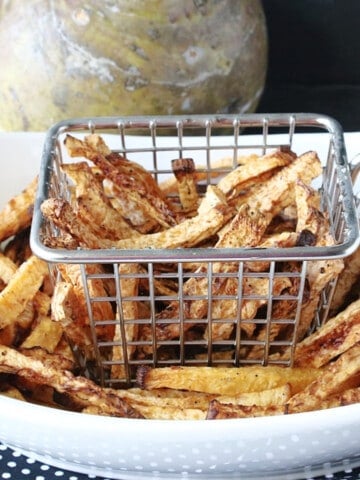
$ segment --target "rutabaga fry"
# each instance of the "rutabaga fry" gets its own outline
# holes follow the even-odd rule
[[[0,346],[0,372],[18,375],[20,377],[40,385],[47,385],[52,387],[60,393],[68,395],[75,403],[83,408],[93,405],[100,408],[109,415],[121,417],[136,418],[140,418],[143,416],[112,390],[101,388],[93,382],[85,377],[75,376],[69,371],[65,370],[60,370],[44,363],[36,359],[26,356],[12,348]]]
[[[166,228],[176,224],[176,215],[171,209],[152,175],[140,165],[127,159],[121,155],[115,152],[109,152],[101,137],[95,134],[85,137],[84,141],[75,138],[68,134],[64,143],[71,157],[83,156],[93,162],[102,172],[105,177],[114,184],[117,198],[122,202],[124,214],[129,214],[135,209],[144,213],[145,218],[149,218],[162,227]],[[131,204],[132,208],[128,208]]]
[[[177,186],[181,207],[184,212],[196,212],[200,199],[197,190],[195,165],[193,159],[189,158],[181,158],[179,159],[172,160],[171,164],[173,172],[177,181]]]
[[[36,176],[19,195],[17,195],[8,201],[4,208],[0,212],[0,242],[11,237],[12,236],[30,226],[32,218],[33,209],[38,182],[38,178]]]
[[[294,365],[301,367],[319,368],[325,365],[360,341],[360,299],[351,304],[344,310],[334,317],[330,319],[320,328],[297,344],[294,356]]]
[[[288,400],[287,407],[288,413],[294,413],[315,410],[319,408],[324,400],[341,393],[350,388],[360,387],[360,342],[352,347],[341,355],[337,360],[331,363],[322,369],[318,369],[321,374],[304,388]]]
[[[137,348],[130,343],[138,339],[138,334],[139,326],[136,321],[138,317],[138,302],[128,298],[138,296],[139,277],[135,277],[139,270],[139,264],[119,264],[120,287],[120,299],[116,315],[117,322],[114,333],[113,341],[111,373],[112,377],[118,379],[127,378],[126,366]]]
[[[81,245],[94,249],[103,248],[133,249],[158,248],[171,248],[190,247],[195,246],[200,243],[205,239],[217,233],[224,224],[230,219],[233,214],[233,209],[228,206],[220,191],[216,190],[216,187],[210,187],[204,200],[211,198],[211,203],[209,207],[207,205],[205,213],[185,220],[179,224],[160,232],[149,234],[144,234],[131,238],[115,241],[107,239],[98,238],[81,219],[76,214],[68,202],[62,200],[51,198],[44,201],[41,206],[42,212],[45,216],[61,229],[71,233],[74,237],[78,239]]]
[[[0,329],[4,328],[16,320],[25,308],[27,303],[33,298],[38,290],[41,286],[45,277],[48,273],[48,264],[35,256],[31,256],[28,260],[21,265],[12,277],[6,287],[0,294]]]
[[[153,368],[142,366],[137,369],[137,382],[140,387],[145,389],[170,388],[217,394],[218,395],[237,395],[247,392],[257,392],[289,384],[293,392],[298,392],[321,375],[321,371],[317,369],[305,368],[293,368],[271,365],[267,366],[259,366],[227,367],[177,366]]]
[[[251,162],[239,166],[225,175],[220,180],[217,187],[225,194],[228,199],[231,199],[236,197],[244,190],[255,183],[259,185],[259,178],[265,173],[272,172],[277,168],[289,165],[295,158],[294,154],[275,149],[274,151],[255,159]]]
[[[127,238],[139,233],[129,226],[129,225],[118,211],[113,208],[102,187],[89,165],[85,161],[71,164],[63,164],[62,169],[74,183],[75,187],[75,200],[78,213],[90,223],[98,226],[99,235],[104,238],[116,239]]]

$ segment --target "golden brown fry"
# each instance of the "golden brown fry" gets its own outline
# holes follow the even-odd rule
[[[46,239],[46,244],[51,247],[54,246],[64,248],[75,248],[79,245],[85,247],[94,249],[103,248],[111,248],[111,241],[108,239],[101,239],[92,229],[88,222],[86,222],[78,215],[67,201],[53,198],[49,198],[42,203],[41,208],[43,215],[53,222],[56,226],[66,234],[64,243],[64,237],[62,234],[59,238],[60,245],[58,245],[56,238],[51,239],[51,238]],[[73,237],[73,241],[69,241],[67,233]]]
[[[62,168],[67,175],[71,178],[75,185],[75,193],[77,209],[78,213],[91,225],[97,225],[99,234],[103,238],[108,238],[116,240],[138,234],[113,207],[104,192],[97,178],[90,167],[86,162],[81,162],[72,164],[63,164]]]
[[[35,305],[34,307],[34,302],[35,301],[32,300],[28,301],[23,310],[16,318],[15,322],[14,322],[18,330],[22,332],[28,332],[29,328],[31,327],[34,320],[36,316]]]
[[[273,234],[267,237],[263,237],[258,247],[262,249],[269,248],[290,248],[296,246],[299,239],[299,233],[295,232],[284,231],[284,232]],[[261,260],[255,261],[245,262],[245,267],[251,271],[256,272],[263,272],[269,269],[270,262]]]
[[[23,395],[18,388],[15,387],[11,385],[2,385],[4,386],[0,386],[0,395],[3,395],[8,397],[11,398],[19,400],[26,401],[25,397]]]
[[[350,388],[358,387],[360,384],[360,344],[358,343],[342,354],[338,359],[321,370],[321,375],[302,390],[289,399],[288,404],[288,413],[295,413],[305,411],[316,410],[323,401],[331,396],[339,394]]]
[[[273,388],[269,389],[265,389],[257,392],[247,392],[234,396],[229,396],[221,395],[216,397],[219,402],[223,403],[227,403],[252,406],[251,405],[261,406],[265,407],[281,405],[285,404],[291,396],[291,388],[290,384],[285,384],[278,387]]]
[[[205,165],[196,165],[196,170],[194,174],[197,183],[209,180],[209,178],[217,178],[222,176],[238,166],[244,165],[255,162],[260,158],[259,154],[251,154],[238,156],[235,160],[234,157],[224,157],[211,162],[209,172],[209,167]],[[178,193],[176,178],[170,177],[158,185],[166,196]]]
[[[276,150],[245,164],[239,166],[225,175],[218,183],[218,188],[226,195],[228,199],[232,199],[239,195],[242,191],[255,183],[259,184],[259,178],[264,174],[272,171],[277,168],[286,166],[294,160],[294,155],[288,152],[284,152],[280,150]]]
[[[168,249],[184,247],[192,247],[197,245],[210,236],[216,234],[223,225],[230,219],[233,214],[233,209],[229,208],[223,195],[216,187],[209,187],[207,191],[206,195],[199,208],[199,213],[195,217],[189,218],[178,224],[161,232],[146,235],[142,235],[133,239],[127,239],[118,241],[114,246],[118,248],[134,249],[151,248],[164,248]]]
[[[295,195],[293,185],[300,179],[307,185],[314,179],[320,175],[322,170],[320,159],[316,153],[311,151],[300,156],[293,160],[292,163],[286,166],[276,173],[268,180],[259,185],[258,184],[247,193],[243,195],[239,195],[235,200],[236,204],[248,203],[252,209],[257,210],[268,218],[268,223],[282,211],[286,207],[294,203]]]
[[[205,420],[206,413],[200,409],[185,408],[173,407],[168,407],[166,408],[160,407],[155,404],[151,405],[135,404],[136,409],[142,416],[144,418],[151,420],[151,419],[160,420]],[[107,411],[96,406],[91,406],[82,410],[83,413],[99,415],[109,415],[108,411]]]
[[[50,314],[51,302],[51,296],[44,292],[40,290],[38,290],[34,296],[33,300],[34,308],[38,315],[42,316],[46,316]]]
[[[233,209],[228,207],[225,200],[220,192],[216,190],[216,186],[209,189],[205,198],[211,198],[211,208],[207,209],[205,213],[185,220],[181,223],[161,232],[149,234],[140,235],[136,237],[117,241],[99,238],[90,231],[87,224],[81,220],[66,201],[52,198],[44,201],[41,207],[42,213],[61,229],[69,232],[78,240],[81,245],[94,249],[103,248],[135,249],[156,248],[171,248],[190,247],[195,246],[210,236],[216,234],[219,229],[232,217]]]
[[[108,151],[103,139],[94,133],[93,135],[86,136],[84,142],[69,135],[66,136],[65,143],[70,156],[83,156],[93,162],[102,172],[107,179],[112,182],[115,188],[113,192],[117,198],[122,204],[122,211],[125,217],[134,211],[142,212],[146,220],[150,218],[154,223],[166,228],[176,224],[175,214],[167,203],[153,176],[140,165],[127,159],[115,152],[104,153]]]
[[[49,233],[45,233],[42,240],[44,245],[49,248],[58,249],[72,250],[76,250],[80,245],[79,241],[75,238],[68,232],[60,231],[60,236],[53,236]]]
[[[10,259],[18,266],[19,266],[24,262],[32,255],[32,251],[30,247],[30,243],[29,239],[30,233],[30,227],[20,231],[13,238],[9,238],[6,243],[3,251],[4,255]]]
[[[15,273],[18,267],[17,266],[11,259],[4,255],[4,254],[0,253],[0,279],[5,283],[3,284],[8,284],[11,279]]]
[[[63,334],[63,329],[60,323],[53,321],[50,317],[42,316],[37,319],[36,324],[30,333],[21,344],[21,348],[27,348],[40,347],[44,349],[50,353],[53,353],[61,338]]]
[[[22,230],[30,226],[32,218],[33,207],[38,183],[37,177],[35,177],[23,191],[8,201],[4,208],[0,212],[0,241],[7,239]]]
[[[316,239],[319,232],[320,223],[317,217],[321,215],[320,208],[320,202],[319,193],[299,179],[294,186],[295,197],[297,212],[297,220],[296,231],[301,232],[305,230],[311,232]]]
[[[119,264],[120,286],[120,295],[121,301],[119,305],[120,309],[117,313],[117,317],[118,323],[116,324],[113,341],[120,343],[112,348],[112,358],[111,373],[111,377],[117,379],[127,379],[128,373],[126,370],[126,366],[137,348],[128,344],[137,339],[139,327],[135,320],[138,318],[138,301],[129,300],[128,297],[136,297],[138,293],[139,278],[135,277],[139,270],[139,264]],[[132,275],[128,278],[126,275]]]
[[[10,280],[10,281],[4,290],[0,294],[0,330],[15,321],[25,308],[26,304],[32,299],[38,290],[40,288],[45,277],[48,273],[48,266],[44,261],[32,255],[27,261],[22,264]]]
[[[245,418],[265,416],[283,415],[286,411],[286,405],[272,405],[268,406],[250,405],[238,405],[222,403],[216,399],[211,401],[209,407],[206,418],[207,420],[224,419]]]
[[[343,308],[349,296],[358,296],[358,292],[354,291],[354,287],[360,278],[360,248],[357,248],[354,253],[349,256],[344,258],[344,268],[337,279],[336,287],[331,304],[330,316],[337,314],[341,308]]]
[[[216,420],[230,418],[243,418],[278,415],[282,415],[290,413],[286,405],[276,404],[267,406],[255,405],[244,405],[228,404],[222,403],[216,399],[210,402],[208,413],[206,418],[209,420]],[[352,388],[323,400],[318,401],[316,409],[320,410],[358,403],[360,400],[360,388]],[[300,406],[297,413],[301,411],[307,411],[307,407],[305,404],[302,410]]]
[[[152,419],[175,419],[188,420],[205,419],[209,408],[209,403],[215,400],[222,404],[227,404],[232,403],[235,405],[263,407],[263,409],[279,405],[285,405],[286,401],[290,398],[290,385],[285,385],[273,389],[257,392],[249,392],[233,396],[218,395],[206,393],[190,391],[166,389],[144,390],[136,388],[121,391],[121,396],[142,413],[145,418]],[[93,409],[91,413],[95,413]]]
[[[336,316],[329,320],[315,332],[297,344],[294,356],[294,365],[306,367],[320,367],[327,364],[333,359],[347,350],[360,341],[360,299],[350,305]]]
[[[317,192],[303,182],[299,180],[295,184],[295,198],[298,212],[297,231],[304,233],[306,238],[304,243],[306,247],[310,237],[311,244],[317,246],[329,246],[334,245],[334,240],[330,233],[331,229],[327,216],[319,210],[319,200]],[[317,309],[322,291],[330,282],[336,279],[343,269],[344,263],[342,259],[337,259],[333,260],[308,261],[307,278],[309,285],[309,300],[303,307],[297,330],[297,340],[302,340],[311,326],[313,320]]]
[[[51,309],[51,317],[53,321],[58,322],[62,327],[68,340],[75,346],[85,352],[87,352],[87,356],[93,356],[93,346],[91,332],[89,325],[85,323],[88,317],[84,302],[79,303],[74,287],[71,282],[58,281],[55,287],[54,294],[52,298]]]
[[[64,370],[60,370],[49,365],[45,366],[41,361],[26,356],[12,348],[0,346],[0,371],[6,373],[17,375],[30,381],[40,385],[47,385],[53,388],[59,392],[68,395],[76,403],[83,408],[93,405],[100,408],[109,415],[121,417],[137,418],[141,418],[140,414],[118,395],[114,394],[114,390],[109,390],[98,386],[90,380],[84,377],[74,376],[71,372]]]
[[[308,302],[304,304],[297,329],[297,341],[300,341],[304,338],[312,324],[317,309],[319,304],[321,294],[326,286],[332,281],[334,281],[343,269],[343,259],[336,259],[334,260],[324,260],[312,261],[308,262],[307,277],[309,284],[309,298]],[[326,235],[321,241],[326,241],[326,236],[329,240],[330,235]]]
[[[156,368],[152,368],[144,366],[138,368],[137,375],[137,382],[140,387],[145,389],[170,388],[217,394],[218,395],[236,395],[247,392],[257,392],[289,384],[292,392],[299,392],[321,375],[321,371],[317,369],[305,368],[293,368],[271,365],[266,367],[262,366],[226,367],[179,366]]]
[[[107,299],[107,294],[102,279],[94,277],[92,279],[91,275],[96,275],[104,273],[102,266],[95,264],[89,264],[84,267],[88,276],[87,288],[91,301],[92,315],[94,322],[98,322],[95,328],[97,335],[98,341],[105,340],[113,340],[115,326],[112,321],[114,320],[114,313],[111,304]],[[64,280],[72,284],[74,288],[74,292],[77,303],[77,307],[81,313],[77,319],[79,325],[89,325],[90,321],[87,311],[87,307],[85,295],[85,288],[82,277],[80,265],[76,264],[60,264],[58,267]]]
[[[45,368],[49,367],[58,369],[59,370],[67,370],[71,371],[75,370],[76,365],[73,357],[67,357],[59,353],[55,352],[48,352],[45,348],[35,346],[31,348],[18,348],[19,353],[34,360],[37,360],[41,362]]]
[[[179,158],[181,159],[176,159],[171,162],[173,172],[177,181],[178,185],[177,185],[180,202],[184,212],[191,212],[196,211],[199,203],[199,196],[197,190],[195,165],[193,159],[189,158]]]
[[[200,409],[206,412],[210,400],[215,397],[214,395],[201,392],[189,391],[163,388],[151,390],[146,390],[135,387],[122,391],[121,395],[132,404],[140,405],[147,405],[149,406],[156,405],[163,408],[183,408]]]
[[[323,400],[318,402],[316,408],[319,410],[331,408],[348,405],[358,403],[360,403],[360,386],[355,388],[350,388],[345,390],[340,393],[334,394]]]

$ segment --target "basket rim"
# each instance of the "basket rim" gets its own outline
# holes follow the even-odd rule
[[[85,117],[62,120],[51,127],[46,134],[39,175],[39,184],[34,206],[34,213],[31,227],[30,244],[34,254],[50,263],[94,263],[99,262],[108,263],[149,261],[147,262],[236,261],[248,260],[255,261],[273,261],[334,259],[348,257],[360,246],[359,225],[342,127],[337,120],[329,116],[315,113],[275,113],[271,114],[253,113],[251,114],[237,114],[158,116]],[[168,249],[122,249],[70,250],[49,248],[42,243],[40,233],[43,222],[40,207],[48,194],[51,169],[50,164],[52,152],[59,135],[69,132],[92,132],[98,130],[117,130],[121,131],[125,128],[131,130],[146,128],[162,129],[173,128],[180,125],[186,127],[208,128],[251,127],[288,127],[290,136],[294,134],[295,127],[312,127],[321,129],[331,135],[336,155],[336,166],[345,206],[345,219],[347,227],[347,238],[345,242],[331,246],[319,247],[261,248],[201,248],[197,247]]]

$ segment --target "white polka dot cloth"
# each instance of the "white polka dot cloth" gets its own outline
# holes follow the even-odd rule
[[[27,457],[15,450],[10,449],[0,443],[0,480],[57,480],[87,480],[91,479],[96,480],[111,480],[111,478],[101,477],[97,476],[71,472],[67,470],[59,469]],[[360,480],[360,468],[353,469],[344,467],[345,471],[337,473],[330,473],[320,477],[309,477],[304,472],[304,480]]]

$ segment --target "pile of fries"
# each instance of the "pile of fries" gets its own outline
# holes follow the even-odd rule
[[[46,262],[35,256],[29,247],[29,233],[37,184],[36,178],[27,188],[9,201],[0,214],[0,241],[4,244],[0,256],[0,393],[22,400],[85,413],[133,418],[164,419],[216,419],[291,414],[360,402],[360,300],[356,294],[360,273],[360,249],[346,259],[312,261],[308,264],[300,317],[295,321],[301,262],[288,262],[269,287],[269,261],[244,262],[243,300],[235,301],[239,286],[237,262],[213,262],[214,285],[209,286],[206,264],[187,262],[184,266],[184,280],[178,284],[169,277],[154,275],[154,288],[160,301],[149,311],[149,283],[143,280],[144,264],[119,263],[120,286],[116,287],[104,264],[87,264],[88,282],[97,341],[107,346],[102,353],[113,379],[123,379],[129,358],[135,369],[131,385],[114,384],[104,387],[87,378],[77,355],[79,351],[88,363],[94,361],[94,341],[80,266],[72,263],[56,264],[56,282]],[[42,203],[42,214],[56,229],[56,234],[48,233],[43,242],[49,247],[67,249],[173,249],[188,247],[212,248],[321,246],[334,244],[327,216],[321,209],[319,192],[310,185],[321,172],[320,160],[313,150],[299,156],[287,149],[279,149],[262,156],[254,155],[239,158],[237,167],[220,176],[221,167],[229,167],[230,159],[222,159],[212,173],[214,180],[202,195],[199,187],[207,174],[189,158],[172,161],[173,176],[160,184],[142,166],[110,150],[100,135],[92,134],[82,140],[68,135],[65,142],[70,157],[82,157],[81,161],[62,164],[62,172],[69,185],[70,198],[49,198]],[[171,364],[173,351],[165,346],[182,336],[201,345],[219,341],[222,348],[212,353],[222,358],[223,364],[212,366],[201,364],[202,350],[190,353],[198,360],[198,365]],[[324,287],[337,280],[329,321],[309,334]],[[241,366],[234,366],[234,341],[239,317],[243,342]],[[150,357],[166,358],[169,366],[151,366],[146,360]],[[269,339],[275,347],[267,352],[267,365],[259,364]],[[116,288],[120,288],[122,303],[116,302]],[[293,361],[290,367],[280,363],[291,356]],[[207,295],[210,287],[213,294],[210,310]],[[180,288],[186,301],[184,306],[178,297]],[[185,312],[185,321],[180,322],[180,310]],[[266,309],[265,320],[259,314]]]

